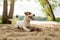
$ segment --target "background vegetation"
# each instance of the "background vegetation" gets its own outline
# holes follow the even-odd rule
[[[47,21],[47,20],[51,21],[55,21],[59,22],[60,20],[60,18],[56,18],[53,11],[54,11],[54,9],[58,6],[60,6],[60,2],[59,4],[60,0],[36,0],[34,1],[39,2],[42,7],[42,11],[46,14],[46,18],[44,17],[35,17],[35,20],[43,21]],[[9,19],[13,19],[14,8],[15,2],[18,0],[7,0],[3,0],[3,12],[1,17],[0,15],[0,23],[7,24],[11,24],[11,20],[10,22]],[[10,11],[8,13],[8,1],[10,2]],[[23,17],[20,16],[19,18],[21,19],[22,18],[23,20]],[[23,1],[21,0],[20,0],[21,2]],[[31,0],[26,0],[29,1]]]

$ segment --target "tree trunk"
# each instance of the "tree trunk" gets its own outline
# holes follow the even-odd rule
[[[7,5],[7,0],[4,0],[3,3],[3,10],[2,21],[3,24],[7,23],[8,18],[7,15],[7,9],[8,3]]]
[[[3,5],[3,10],[2,21],[3,24],[11,24],[11,21],[7,19],[12,19],[13,18],[14,6],[15,0],[9,0],[11,1],[10,8],[9,15],[7,15],[8,13],[7,14],[8,9],[8,5],[7,0],[4,0]]]
[[[51,14],[50,12],[50,14],[51,20],[54,21],[55,21],[55,17],[51,6],[48,0],[46,1],[49,6]]]
[[[8,11],[8,4],[7,0],[4,0],[3,3],[3,11],[2,20],[2,24],[10,24],[11,22],[7,19],[9,18],[7,14],[9,13],[7,13]]]
[[[10,9],[9,14],[9,18],[12,19],[13,18],[14,8],[15,0],[11,0]]]

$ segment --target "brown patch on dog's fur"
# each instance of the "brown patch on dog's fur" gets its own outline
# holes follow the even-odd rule
[[[24,12],[25,15],[31,15],[31,12]]]

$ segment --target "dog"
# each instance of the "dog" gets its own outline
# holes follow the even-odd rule
[[[24,12],[25,15],[23,20],[21,21],[17,21],[16,26],[17,27],[23,29],[25,31],[29,31],[31,30],[27,28],[31,25],[30,22],[31,20],[35,20],[34,19],[35,14],[33,14],[30,12]]]

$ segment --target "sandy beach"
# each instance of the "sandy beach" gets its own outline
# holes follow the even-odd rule
[[[22,30],[22,31],[16,28],[14,28],[14,25],[10,24],[0,24],[0,40],[60,40],[60,24],[50,24],[46,23],[48,24],[38,24],[40,25],[33,24],[31,25],[38,28],[42,30],[38,31],[26,32]]]

